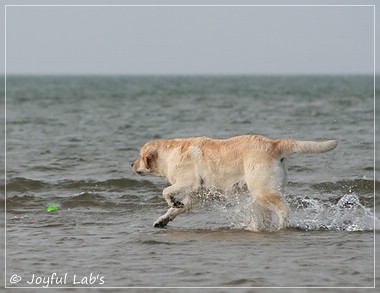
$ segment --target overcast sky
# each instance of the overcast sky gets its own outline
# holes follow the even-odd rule
[[[7,74],[372,74],[374,66],[374,15],[373,7],[12,7],[8,6],[6,11],[7,55]]]

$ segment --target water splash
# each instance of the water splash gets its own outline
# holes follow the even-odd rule
[[[356,193],[342,195],[339,199],[334,196],[334,200],[330,199],[322,200],[318,198],[311,198],[304,196],[287,197],[286,202],[289,208],[288,221],[288,228],[298,229],[306,231],[328,230],[333,231],[372,231],[374,228],[374,216],[371,208],[366,207],[361,203],[360,198]],[[275,215],[271,215],[274,223],[270,224],[271,220],[262,210],[258,205],[254,203],[249,194],[242,194],[230,197],[222,197],[220,193],[216,195],[218,199],[215,203],[215,195],[211,192],[206,199],[201,202],[203,206],[207,205],[217,212],[222,214],[229,222],[230,227],[234,229],[245,229],[255,231],[272,231],[277,230],[277,219]]]
[[[297,197],[290,202],[291,207],[296,200],[297,204],[297,208],[290,211],[289,225],[290,227],[299,228],[305,230],[323,230],[346,231],[368,231],[374,229],[374,216],[370,208],[368,208],[361,204],[359,196],[355,193],[342,195],[335,205],[332,201],[321,201],[317,199],[311,199],[307,197],[302,198]]]

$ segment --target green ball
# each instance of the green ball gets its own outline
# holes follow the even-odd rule
[[[47,211],[50,212],[57,211],[58,209],[58,207],[54,205],[52,205],[48,207]]]

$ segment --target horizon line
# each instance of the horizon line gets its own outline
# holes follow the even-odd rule
[[[37,76],[45,76],[43,77],[52,76],[114,76],[153,76],[375,76],[380,75],[380,72],[362,73],[364,72],[353,73],[334,73],[336,72],[329,73],[324,73],[0,73],[0,76],[14,77],[23,76]]]

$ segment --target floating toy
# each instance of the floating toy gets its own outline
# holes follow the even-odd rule
[[[52,205],[48,207],[47,210],[49,212],[58,211],[59,208],[55,205]]]

